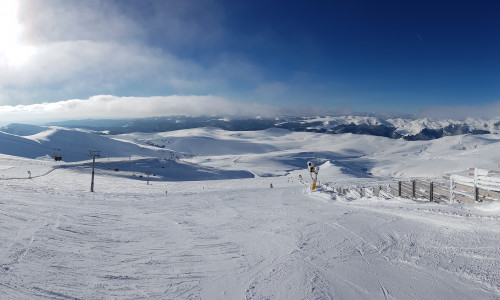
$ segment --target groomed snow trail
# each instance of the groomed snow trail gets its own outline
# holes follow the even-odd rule
[[[88,193],[88,176],[69,170],[58,169],[46,176],[29,180],[0,181],[0,299],[58,299],[137,298],[160,299],[490,299],[500,295],[500,251],[498,246],[500,223],[498,215],[468,210],[459,206],[449,206],[405,200],[363,199],[354,201],[332,200],[326,194],[306,192],[303,185],[287,182],[287,178],[262,178],[235,180],[159,183],[147,186],[144,182],[103,176],[97,178],[96,193]],[[268,188],[271,180],[275,188]]]

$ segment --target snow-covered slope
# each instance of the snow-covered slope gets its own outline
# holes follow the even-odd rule
[[[11,134],[0,132],[0,153],[27,158],[33,158],[51,156],[55,154],[59,154],[63,157],[63,161],[69,162],[87,160],[88,156],[89,150],[100,150],[102,155],[106,157],[127,157],[132,155],[149,156],[155,156],[156,152],[139,146],[110,139],[104,136],[98,135],[87,131],[68,129],[57,127],[51,127],[35,134],[22,137]]]
[[[90,173],[69,169],[57,169],[47,175],[29,180],[0,180],[0,225],[0,298],[7,299],[84,298],[215,299],[488,299],[499,296],[500,252],[498,245],[500,230],[500,207],[489,204],[466,205],[446,205],[401,199],[366,198],[352,201],[341,197],[330,199],[319,193],[308,194],[307,187],[286,176],[217,181],[161,182],[146,183],[96,171],[96,193],[89,193]]]
[[[233,132],[210,127],[151,134],[138,133],[115,136],[100,136],[89,132],[54,128],[25,137],[0,132],[0,299],[94,299],[98,298],[197,299],[493,299],[500,295],[500,202],[467,205],[431,203],[427,201],[373,197],[353,199],[323,191],[310,192],[306,162],[311,159],[321,165],[319,180],[340,185],[360,185],[412,176],[440,177],[444,172],[463,171],[470,167],[497,169],[500,139],[496,134],[451,136],[436,140],[411,142],[376,136],[345,134],[332,135],[276,129]],[[87,150],[98,148],[104,156],[96,161],[95,193],[89,193],[91,173]],[[70,162],[57,162],[37,158],[51,152],[56,146]],[[297,181],[300,174],[306,183]]]
[[[48,127],[44,126],[40,126],[25,124],[13,123],[8,125],[9,126],[0,127],[0,131],[6,133],[8,133],[20,136],[26,136],[33,135],[39,133],[48,129]]]
[[[138,133],[113,136],[105,136],[85,131],[52,127],[37,134],[23,137],[0,132],[0,153],[27,158],[42,158],[49,159],[55,153],[62,155],[65,162],[89,161],[88,150],[100,150],[104,160],[115,157],[128,158],[132,156],[145,157],[154,157],[159,160],[178,159],[189,168],[187,164],[212,170],[237,171],[245,177],[248,172],[257,176],[287,175],[292,171],[303,168],[308,160],[314,160],[319,163],[332,162],[331,170],[335,169],[331,177],[324,173],[322,177],[328,180],[338,180],[337,172],[350,178],[379,178],[440,177],[445,173],[465,170],[471,167],[478,167],[486,169],[496,169],[498,162],[497,154],[500,149],[499,138],[496,134],[451,136],[428,141],[417,141],[411,142],[375,136],[347,134],[331,135],[303,132],[293,132],[282,129],[270,129],[262,131],[226,131],[215,128],[201,128],[162,133]],[[164,178],[173,178],[161,169]]]
[[[30,140],[23,137],[11,134],[0,132],[0,153],[8,155],[23,157],[35,158],[46,154],[43,152],[48,152],[47,148],[43,148],[37,141]]]
[[[358,178],[440,177],[445,173],[466,170],[471,167],[490,169],[497,169],[500,146],[500,137],[496,135],[473,135],[453,136],[427,141],[406,141],[374,136],[348,134],[330,135],[302,132],[293,132],[281,129],[272,129],[261,131],[231,132],[213,128],[200,128],[171,132],[173,133],[129,134],[116,136],[116,139],[147,145],[152,144],[167,157],[169,151],[179,154],[191,163],[230,170],[248,170],[260,176],[285,175],[291,171],[304,168],[307,161],[312,159],[321,163],[329,160],[335,169],[344,176]],[[252,145],[246,151],[242,151],[241,145]],[[329,180],[339,180],[336,172]],[[204,139],[211,141],[206,148]]]

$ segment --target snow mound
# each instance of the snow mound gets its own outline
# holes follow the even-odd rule
[[[43,126],[39,126],[26,124],[13,123],[1,128],[0,127],[0,131],[20,136],[27,136],[36,134],[41,132],[47,130],[48,127]]]
[[[476,203],[474,207],[474,209],[479,210],[477,211],[489,212],[498,215],[500,214],[500,201],[493,201],[495,202],[483,203]]]
[[[101,156],[106,157],[126,157],[134,155],[147,156],[156,156],[157,152],[133,144],[115,140],[92,133],[76,130],[72,130],[55,127],[52,127],[34,135],[23,137],[0,132],[0,153],[4,154],[33,159],[40,157],[51,156],[56,153],[62,156],[64,161],[69,162],[80,161],[89,159],[88,156],[89,150],[101,150]]]

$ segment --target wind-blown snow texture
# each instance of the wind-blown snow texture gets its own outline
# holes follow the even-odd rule
[[[185,130],[170,133],[122,135],[113,140],[88,133],[58,129],[26,138],[10,135],[8,147],[2,142],[0,152],[11,151],[0,159],[0,299],[56,299],[137,298],[160,299],[494,299],[500,296],[500,206],[498,202],[468,205],[431,203],[418,200],[377,198],[348,199],[321,189],[310,193],[307,183],[298,183],[299,174],[309,182],[305,162],[316,157],[322,164],[319,175],[321,181],[347,185],[386,181],[396,177],[423,176],[437,177],[446,171],[463,170],[469,167],[496,168],[499,143],[497,135],[458,136],[430,141],[410,142],[370,136],[299,133],[276,129],[254,132],[229,132],[212,128]],[[95,193],[89,193],[90,177],[89,161],[77,161],[76,153],[82,151],[82,138],[104,152],[115,154],[98,160]],[[59,143],[62,151],[76,152],[67,163],[46,160],[43,146]],[[151,185],[146,185],[146,170],[153,170]],[[170,151],[180,158],[175,160],[159,159],[170,155]],[[225,147],[217,152],[218,141]],[[28,179],[28,169],[34,178]]]

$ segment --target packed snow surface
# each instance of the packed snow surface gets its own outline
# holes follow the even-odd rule
[[[321,165],[319,180],[340,185],[361,185],[414,176],[440,177],[444,172],[459,171],[472,167],[496,169],[500,144],[497,135],[459,136],[429,141],[409,142],[369,136],[293,133],[282,129],[253,132],[228,132],[210,128],[165,133],[121,135],[113,139],[84,132],[58,129],[26,137],[7,135],[9,147],[0,146],[0,226],[0,299],[308,299],[497,299],[500,295],[500,202],[471,204],[441,204],[398,198],[369,197],[353,199],[338,195],[320,187],[317,191],[310,192],[306,163],[311,158]],[[89,158],[77,159],[84,141],[110,155],[97,160],[94,194],[89,192],[91,172]],[[48,161],[43,152],[55,142],[62,151],[75,152],[67,162]]]

